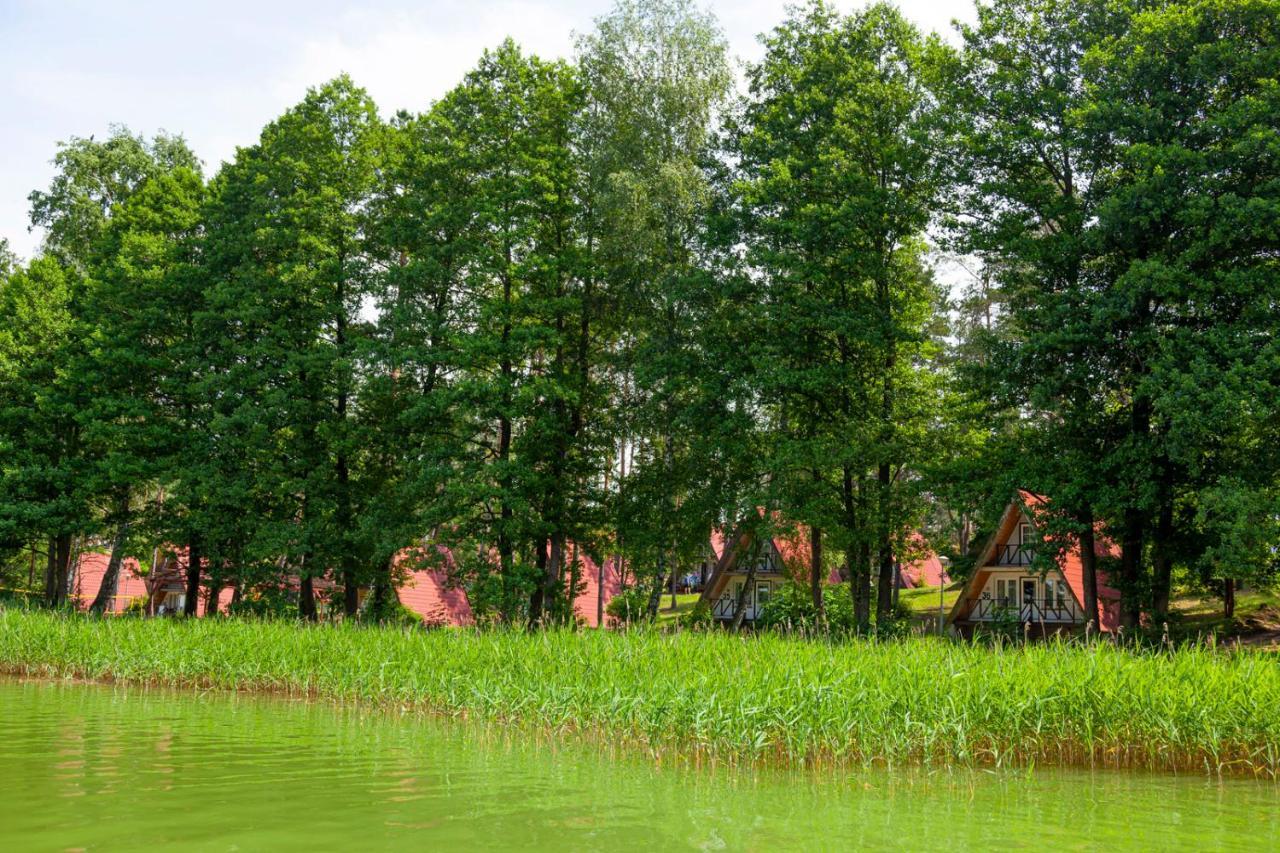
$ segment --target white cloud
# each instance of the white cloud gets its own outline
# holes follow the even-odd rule
[[[425,4],[401,0],[375,0],[353,11],[332,0],[190,2],[177,5],[157,0],[150,9],[143,3],[122,10],[76,4],[21,4],[0,11],[0,196],[0,236],[8,237],[20,255],[31,255],[39,236],[27,233],[27,194],[49,184],[56,141],[75,135],[103,134],[113,122],[150,135],[160,129],[183,134],[211,172],[240,145],[254,143],[262,126],[303,97],[305,90],[345,71],[368,90],[387,115],[400,108],[420,111],[458,82],[484,51],[510,35],[526,50],[549,58],[571,55],[574,32],[589,31],[593,18],[607,11],[613,0],[439,0]],[[760,55],[754,35],[775,26],[784,16],[785,0],[711,0],[736,56],[751,59]],[[945,30],[952,16],[973,17],[969,0],[902,0],[903,11],[923,28]]]

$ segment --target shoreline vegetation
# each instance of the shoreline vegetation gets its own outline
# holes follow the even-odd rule
[[[574,733],[645,751],[661,763],[855,767],[905,765],[1014,767],[1052,765],[1280,777],[1280,668],[1268,653],[1188,645],[1156,652],[1062,641],[1001,647],[922,639],[830,643],[771,634],[735,635],[723,632],[420,630],[348,625],[308,625],[285,621],[104,619],[68,614],[0,608],[0,673],[25,677],[70,678],[163,686],[278,693]]]

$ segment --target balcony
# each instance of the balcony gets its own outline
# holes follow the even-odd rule
[[[1074,623],[1083,622],[1083,612],[1071,597],[1026,598],[1020,601],[1007,598],[998,598],[985,593],[983,596],[968,599],[970,621],[1015,620],[1019,622],[1043,623]]]
[[[1014,567],[1027,566],[1033,562],[1035,555],[1033,545],[1011,544],[996,546],[996,548],[989,565]]]

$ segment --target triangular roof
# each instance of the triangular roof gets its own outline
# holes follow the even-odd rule
[[[425,566],[419,557],[424,555],[415,549],[407,549],[399,554],[396,559],[397,564],[411,560],[414,565],[408,572],[404,582],[397,588],[397,595],[402,605],[422,618],[425,624],[443,626],[462,626],[474,624],[474,617],[465,588],[449,584],[449,572],[456,565],[452,551],[443,545],[436,545],[434,550],[444,565],[440,566]]]
[[[110,554],[96,551],[87,551],[79,555],[72,588],[71,597],[78,608],[87,610],[96,598],[105,576],[110,559]],[[145,579],[139,572],[140,566],[134,557],[125,557],[121,563],[115,594],[108,607],[109,612],[124,612],[135,598],[147,601],[150,596]]]
[[[1038,522],[1048,510],[1049,501],[1045,496],[1020,488],[1006,508],[996,529],[988,539],[978,557],[975,570],[968,580],[948,615],[949,624],[967,615],[970,600],[976,592],[984,587],[990,574],[996,567],[988,565],[997,547],[1007,542],[1024,515],[1031,524],[1039,541],[1046,542],[1049,538],[1041,532]],[[1057,565],[1068,585],[1078,607],[1083,608],[1083,570],[1078,542],[1072,537],[1072,544],[1057,558]],[[1099,568],[1096,573],[1100,614],[1098,622],[1100,630],[1113,631],[1119,624],[1119,592],[1108,585],[1106,572]],[[1115,556],[1117,546],[1104,534],[1099,524],[1095,540],[1095,554],[1100,557]]]
[[[936,552],[930,547],[922,534],[914,530],[908,537],[913,550],[918,550],[922,554],[913,560],[901,562],[900,569],[905,588],[915,588],[923,586],[937,587],[950,582],[950,578]]]

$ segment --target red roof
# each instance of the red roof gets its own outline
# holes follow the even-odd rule
[[[915,588],[923,586],[936,587],[949,583],[950,579],[938,556],[929,546],[921,533],[913,531],[909,537],[909,552],[917,554],[916,559],[901,562],[901,574],[906,588]]]
[[[600,576],[600,566],[587,554],[575,545],[569,544],[570,565],[566,566],[565,573],[569,577],[570,567],[575,559],[579,561],[579,575],[581,590],[574,598],[574,614],[589,627],[598,627]],[[615,558],[607,558],[604,563],[604,603],[606,607],[611,599],[622,591],[621,580]]]
[[[405,582],[398,590],[399,601],[408,609],[422,617],[425,624],[436,626],[461,626],[474,624],[474,617],[465,589],[458,586],[451,586],[448,581],[448,572],[455,564],[452,552],[444,546],[436,546],[437,553],[443,561],[443,567],[420,566],[410,571]],[[398,563],[411,557],[416,551],[406,550],[397,559]]]
[[[1109,585],[1109,579],[1105,570],[1098,568],[1096,572],[1097,588],[1100,609],[1099,626],[1103,631],[1113,631],[1120,625],[1120,592]],[[1059,567],[1079,603],[1084,602],[1083,573],[1079,544],[1073,537],[1072,543],[1058,560]],[[1095,528],[1095,556],[1100,557],[1119,557],[1119,548],[1105,533],[1100,522]],[[1019,498],[1028,511],[1034,514],[1047,511],[1048,498],[1026,490],[1019,490]]]
[[[716,560],[720,560],[723,555],[727,540],[724,531],[719,527],[713,527],[711,531],[710,540],[710,546]]]
[[[798,524],[789,530],[785,530],[774,535],[772,541],[781,558],[785,572],[798,582],[805,583],[809,582],[812,565],[811,530],[807,525]]]
[[[152,588],[161,594],[170,591],[181,591],[185,594],[188,559],[188,548],[184,546],[168,548],[152,578]],[[218,598],[219,612],[225,613],[229,607],[234,596],[234,588],[228,584],[220,589]],[[196,615],[203,618],[207,609],[207,590],[202,589],[197,601]],[[208,569],[207,560],[201,560],[201,568],[205,573]],[[208,574],[202,574],[202,580],[208,581]]]
[[[426,624],[445,626],[466,626],[474,623],[474,615],[465,589],[459,586],[451,586],[448,580],[450,570],[456,565],[454,555],[447,547],[436,545],[439,566],[421,566],[410,571],[405,582],[398,590],[400,601],[405,607],[421,616]],[[577,559],[580,590],[574,600],[574,614],[589,627],[598,627],[598,601],[600,578],[599,566],[592,557],[569,541],[566,548],[568,557],[563,574],[567,588],[573,561]],[[621,591],[621,581],[615,559],[605,561],[604,582],[604,605]],[[397,561],[404,561],[414,552],[406,549]]]
[[[109,554],[98,552],[84,552],[79,557],[71,591],[71,599],[79,609],[87,610],[95,599],[104,579],[110,558]],[[130,556],[123,560],[118,577],[116,592],[108,607],[108,612],[124,612],[136,598],[146,602],[150,596],[145,580],[139,573],[139,562]]]

